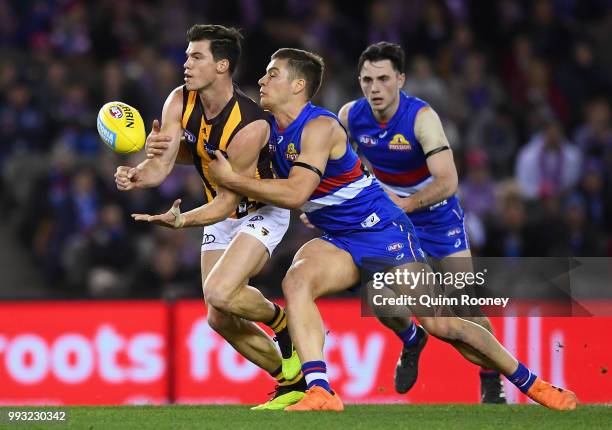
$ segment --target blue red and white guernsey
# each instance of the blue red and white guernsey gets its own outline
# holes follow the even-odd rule
[[[425,153],[414,132],[415,120],[420,109],[429,105],[422,100],[408,95],[402,91],[397,111],[387,123],[383,124],[377,121],[366,98],[358,99],[351,107],[348,117],[348,128],[351,136],[371,165],[374,174],[384,187],[401,197],[406,197],[423,188],[433,180],[427,166]],[[423,249],[431,257],[440,259],[470,247],[464,225],[464,215],[457,196],[455,195],[429,207],[408,214],[412,222]]]
[[[311,223],[325,232],[321,238],[350,253],[357,266],[361,267],[367,264],[369,270],[379,270],[381,267],[372,267],[371,262],[393,261],[395,266],[415,261],[423,261],[424,255],[416,238],[411,224],[408,218],[390,199],[375,178],[364,173],[361,167],[361,161],[351,146],[347,136],[346,151],[342,157],[335,160],[329,158],[319,185],[301,209],[307,216]],[[298,116],[286,129],[280,129],[273,117],[270,118],[271,126],[270,146],[273,154],[273,165],[279,178],[287,178],[301,150],[301,138],[304,128],[309,121],[321,116],[330,117],[341,123],[333,113],[308,102]]]

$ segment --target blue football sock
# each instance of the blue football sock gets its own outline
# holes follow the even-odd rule
[[[526,394],[529,389],[533,384],[538,376],[533,373],[519,361],[519,365],[516,371],[510,375],[506,376],[508,380],[514,384],[520,391]]]
[[[333,393],[328,380],[326,372],[326,363],[323,361],[309,361],[302,364],[302,371],[306,380],[307,386],[309,389],[316,385],[321,387],[328,391],[328,392]]]
[[[418,344],[419,339],[417,335],[417,327],[415,323],[411,321],[409,327],[403,331],[396,334],[402,341],[405,346],[408,347]]]

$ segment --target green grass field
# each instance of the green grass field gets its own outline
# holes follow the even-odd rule
[[[0,408],[2,415],[0,427],[25,428],[120,429],[222,429],[227,430],[250,429],[284,429],[288,430],[301,429],[397,429],[408,428],[418,430],[443,429],[501,429],[505,430],[533,428],[542,429],[612,429],[612,406],[582,406],[572,412],[551,411],[535,405],[493,406],[469,405],[351,405],[342,413],[293,413],[262,411],[251,411],[245,406],[159,406],[83,407],[67,407],[69,418],[67,423],[26,423],[6,424],[6,410],[32,410],[28,408]]]

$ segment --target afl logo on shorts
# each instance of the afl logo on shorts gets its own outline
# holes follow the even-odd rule
[[[112,117],[116,119],[119,119],[123,117],[123,112],[120,108],[119,106],[114,105],[110,107],[109,108],[109,112]]]
[[[377,145],[378,141],[378,139],[368,135],[360,135],[358,141],[359,139],[359,143],[366,147],[372,147]]]
[[[392,252],[401,250],[404,246],[401,242],[396,242],[398,243],[393,243],[387,246],[386,250]]]

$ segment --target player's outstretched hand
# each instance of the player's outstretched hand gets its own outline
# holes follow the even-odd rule
[[[216,150],[215,153],[216,158],[209,163],[209,172],[214,180],[218,183],[222,183],[230,177],[233,173],[231,165],[220,150]]]
[[[141,214],[131,214],[132,218],[136,221],[142,221],[156,224],[162,226],[175,229],[181,228],[184,224],[184,217],[181,213],[180,208],[181,198],[174,201],[172,206],[166,213],[157,215]]]
[[[156,118],[154,121],[153,119],[152,129],[147,137],[145,145],[145,150],[147,158],[153,158],[157,156],[161,156],[169,147],[169,144],[171,140],[170,136],[160,133],[160,126],[159,122]]]
[[[142,181],[141,174],[141,170],[137,168],[125,166],[119,166],[116,171],[114,175],[115,181],[117,188],[121,191],[128,191],[134,189],[139,188],[139,185]]]
[[[304,213],[303,212],[300,216],[300,219],[305,226],[311,229],[314,229],[315,227],[309,220],[306,214]]]

